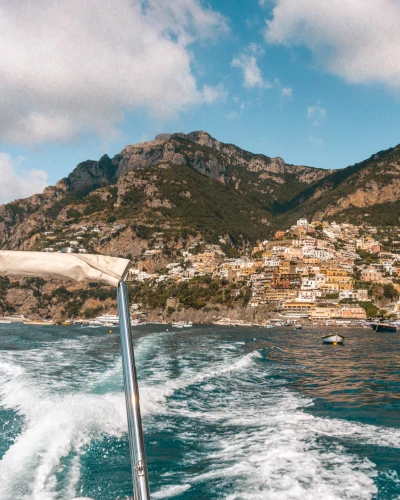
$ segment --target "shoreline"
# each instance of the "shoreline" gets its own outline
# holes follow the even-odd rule
[[[284,324],[282,319],[276,320],[272,319],[263,323],[255,322],[248,322],[244,320],[235,320],[224,319],[216,321],[190,322],[190,326],[185,321],[178,322],[181,326],[174,325],[175,321],[152,321],[132,322],[132,328],[150,325],[160,325],[167,326],[178,329],[190,330],[190,327],[200,326],[238,327],[248,328],[283,329],[292,329],[300,326],[307,329],[314,328],[345,328],[371,329],[371,324],[367,322],[363,323],[350,321],[337,323],[332,320],[328,320],[328,322],[312,322],[292,320]],[[94,320],[79,319],[71,321],[41,320],[34,320],[2,322],[0,317],[0,326],[20,325],[29,326],[81,326],[111,328],[118,328],[119,324],[104,324],[94,323]],[[182,326],[185,322],[187,326]]]

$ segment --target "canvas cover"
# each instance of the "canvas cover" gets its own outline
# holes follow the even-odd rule
[[[34,277],[48,279],[52,279],[71,280],[83,282],[92,282],[105,283],[116,287],[120,281],[125,279],[130,263],[127,259],[98,255],[86,254],[50,253],[0,250],[0,276]]]

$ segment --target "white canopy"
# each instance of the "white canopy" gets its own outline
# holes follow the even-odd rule
[[[126,259],[99,255],[58,253],[53,254],[37,252],[15,251],[8,251],[0,250],[0,276],[8,276],[31,277],[50,279],[66,279],[87,282],[102,282],[116,287],[120,281],[125,279],[129,267],[130,261]]]

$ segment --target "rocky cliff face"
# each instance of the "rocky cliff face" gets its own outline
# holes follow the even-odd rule
[[[221,238],[240,246],[267,236],[280,225],[290,224],[300,216],[319,219],[338,215],[353,216],[355,211],[373,207],[377,214],[379,206],[392,203],[394,209],[400,194],[400,147],[378,153],[362,163],[340,170],[332,171],[288,164],[280,157],[273,158],[248,152],[232,144],[221,143],[202,130],[189,133],[161,134],[151,141],[128,146],[112,159],[105,155],[98,161],[86,161],[78,165],[69,176],[40,194],[0,206],[0,247],[5,248],[31,250],[50,247],[57,251],[61,245],[68,245],[81,225],[92,227],[103,227],[101,237],[82,238],[82,243],[88,250],[137,255],[137,250],[144,251],[149,245],[149,237],[141,238],[137,234],[151,233],[138,227],[166,229],[172,242],[178,243],[183,233],[185,240],[192,232],[216,243]],[[113,225],[131,227],[130,232],[113,229]],[[124,243],[122,234],[130,234]],[[57,236],[44,235],[50,232]],[[128,243],[129,238],[135,243]]]
[[[373,214],[373,220],[367,219],[377,225],[393,224],[394,218],[400,216],[400,146],[379,152],[363,162],[341,170],[330,173],[324,178],[297,195],[289,204],[292,211],[288,213],[287,219],[293,220],[301,214],[319,220],[335,217],[345,220],[361,223],[364,218]]]
[[[377,154],[358,164],[339,170],[331,171],[287,164],[282,158],[272,158],[247,152],[234,145],[222,143],[203,131],[187,133],[161,134],[152,141],[128,146],[112,159],[105,155],[98,161],[86,161],[78,165],[69,176],[40,194],[0,206],[0,249],[59,251],[64,246],[76,245],[90,252],[130,257],[140,269],[153,272],[180,258],[179,252],[192,244],[204,242],[221,244],[228,255],[235,255],[235,249],[243,250],[256,242],[270,237],[275,230],[293,223],[297,218],[305,216],[311,219],[338,218],[342,221],[363,222],[367,216],[369,223],[377,225],[400,224],[400,146]],[[106,292],[68,286],[66,290],[57,284],[45,283],[38,285],[26,282],[19,287],[10,286],[6,296],[0,296],[0,310],[9,311],[15,306],[18,312],[33,314],[36,309],[42,315],[57,317],[74,315],[83,310],[90,314],[104,306],[115,307],[115,299]],[[192,319],[209,321],[212,316],[196,313]]]
[[[216,208],[223,198],[228,212],[236,210],[238,201],[242,211],[248,212],[249,225],[270,225],[273,203],[284,204],[290,197],[329,174],[326,170],[288,165],[280,158],[270,158],[263,155],[255,155],[230,144],[225,144],[213,138],[207,132],[197,131],[186,134],[160,134],[152,141],[128,146],[112,159],[105,155],[98,161],[89,160],[79,164],[67,178],[61,180],[53,187],[46,188],[44,192],[26,199],[0,206],[0,247],[24,250],[39,249],[43,248],[43,233],[51,231],[54,225],[58,231],[74,222],[92,225],[116,217],[127,223],[132,217],[141,223],[148,224],[150,219],[156,217],[163,221],[161,225],[179,226],[179,211],[191,211],[197,203],[198,216],[214,217]],[[209,191],[216,191],[211,212],[206,214],[200,206],[199,194],[207,183],[202,177],[227,187],[225,191],[211,185]],[[173,222],[167,220],[173,216],[164,210],[176,208]],[[187,178],[189,170],[203,176]],[[166,184],[177,187],[173,193],[168,192]],[[91,245],[94,250],[99,246]],[[113,215],[116,209],[119,214]],[[221,235],[226,233],[225,227]]]

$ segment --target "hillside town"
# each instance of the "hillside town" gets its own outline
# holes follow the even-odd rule
[[[394,318],[400,311],[400,302],[396,302],[400,289],[400,254],[393,250],[383,252],[381,243],[377,238],[378,229],[374,227],[322,222],[309,223],[304,217],[289,229],[277,231],[271,241],[265,241],[254,247],[248,255],[228,259],[219,245],[192,245],[182,252],[182,260],[170,263],[159,273],[150,273],[136,266],[130,270],[129,281],[142,283],[147,282],[155,286],[164,281],[187,282],[203,276],[218,278],[238,286],[232,290],[232,295],[239,294],[243,285],[251,288],[251,295],[246,307],[254,308],[267,304],[285,318],[306,318],[317,321],[330,319],[363,320],[370,316],[385,315]],[[388,299],[389,307],[383,311],[372,302],[374,287],[381,287],[383,297]],[[162,252],[162,244],[144,252],[146,258],[150,259]],[[162,232],[157,235],[162,242]]]

